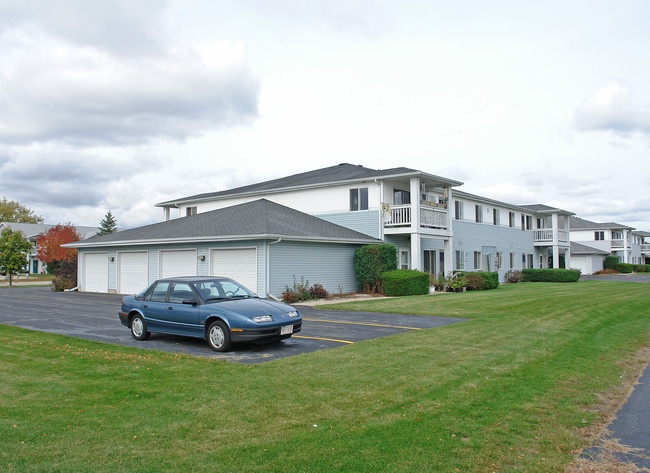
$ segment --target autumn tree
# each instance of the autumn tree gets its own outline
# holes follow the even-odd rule
[[[100,223],[100,229],[96,235],[100,236],[115,233],[117,230],[117,222],[115,218],[112,214],[110,210],[109,210],[106,215],[104,219]]]
[[[37,253],[40,260],[48,264],[48,272],[56,276],[53,281],[54,289],[57,290],[69,289],[77,286],[77,250],[73,248],[65,248],[60,245],[77,241],[81,239],[75,227],[70,223],[63,225],[58,225],[52,228],[45,233],[38,236],[37,241]]]
[[[23,206],[17,202],[13,201],[8,201],[6,197],[3,196],[0,200],[0,222],[31,223],[43,223],[43,217],[35,215],[33,211],[27,207]]]
[[[29,252],[31,251],[32,246],[28,239],[19,231],[15,231],[9,228],[5,228],[0,234],[0,270],[7,273],[9,277],[9,284],[12,285],[12,275],[24,269],[27,264]]]

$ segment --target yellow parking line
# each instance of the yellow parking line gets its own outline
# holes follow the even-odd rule
[[[412,330],[422,330],[421,328],[407,327],[401,326],[387,325],[367,323],[354,322],[344,321],[338,321],[319,319],[312,319],[304,318],[302,319],[308,321],[321,322],[332,323],[345,324],[360,325],[369,326],[384,327],[401,329]]]
[[[326,338],[314,337],[298,336],[294,335],[293,338],[310,339],[317,340],[330,341],[342,343],[352,344],[355,343],[351,341],[332,339]]]

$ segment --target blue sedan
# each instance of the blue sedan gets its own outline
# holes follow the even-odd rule
[[[219,277],[182,277],[157,280],[141,293],[137,295],[123,297],[119,317],[122,324],[130,328],[133,336],[136,340],[146,340],[152,332],[157,332],[201,338],[207,340],[211,348],[217,351],[228,351],[235,342],[287,339],[301,330],[302,318],[299,312],[292,307],[283,303],[259,298],[252,292],[232,279]]]

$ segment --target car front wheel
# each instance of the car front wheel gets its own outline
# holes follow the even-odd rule
[[[224,322],[220,321],[216,321],[211,323],[208,329],[208,342],[211,348],[216,351],[223,352],[230,350],[231,344],[230,333],[228,328]]]
[[[145,340],[149,337],[150,333],[147,329],[147,326],[145,321],[141,315],[136,315],[131,322],[131,332],[133,337],[137,340]]]

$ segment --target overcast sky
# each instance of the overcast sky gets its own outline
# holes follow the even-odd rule
[[[404,166],[462,181],[464,191],[512,203],[542,203],[567,209],[589,220],[619,222],[650,232],[650,60],[650,2],[643,0],[523,1],[244,0],[57,0],[0,0],[0,195],[29,207],[49,222],[96,226],[110,208],[122,229],[162,220],[162,211],[153,204],[202,192],[219,190],[346,162],[378,169]]]

